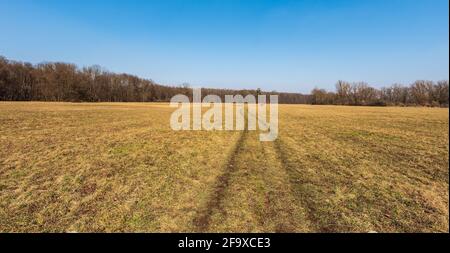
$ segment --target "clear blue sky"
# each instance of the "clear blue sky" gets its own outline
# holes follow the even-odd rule
[[[101,1],[85,0],[0,0],[0,54],[8,58],[35,63],[46,61],[61,61],[74,63],[80,66],[98,64],[111,71],[129,73],[154,80],[163,84],[179,84],[186,82],[196,86],[234,88],[253,88],[260,87],[266,90],[298,92],[308,92],[316,86],[333,90],[336,80],[358,81],[363,80],[377,87],[397,82],[408,83],[418,79],[442,80],[449,77],[449,0],[305,0],[283,1],[245,0],[201,0],[127,1],[105,0]]]

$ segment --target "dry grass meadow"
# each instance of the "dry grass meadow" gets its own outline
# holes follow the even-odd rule
[[[0,232],[259,232],[449,232],[449,109],[427,108],[392,108],[329,106],[280,105],[280,133],[276,142],[260,142],[256,131],[174,131],[170,129],[169,118],[173,108],[161,103],[101,103],[95,104],[12,102],[0,102]]]

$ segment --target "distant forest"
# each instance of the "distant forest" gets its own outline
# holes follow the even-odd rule
[[[339,105],[356,105],[379,106],[422,106],[445,107],[449,107],[449,84],[448,80],[435,82],[431,81],[419,80],[408,86],[396,84],[378,89],[371,87],[366,83],[362,82],[352,83],[341,81],[336,82],[336,92],[329,92],[323,89],[312,89],[310,102],[313,104],[320,104],[324,105],[328,104]]]
[[[73,64],[57,62],[47,62],[34,65],[30,63],[9,60],[0,56],[0,100],[7,101],[56,101],[79,102],[168,102],[174,95],[184,94],[192,98],[192,89],[186,84],[178,86],[164,86],[147,79],[140,78],[134,75],[113,73],[105,70],[98,66],[80,68]],[[202,96],[213,94],[220,96],[224,100],[224,95],[231,95],[240,94],[244,96],[249,94],[258,95],[279,95],[279,103],[290,104],[309,104],[362,105],[384,106],[391,105],[404,106],[413,105],[449,107],[449,87],[448,80],[435,83],[431,81],[417,81],[407,87],[399,84],[379,89],[374,88],[363,82],[355,83],[350,83],[343,81],[338,81],[336,85],[336,91],[332,92],[316,88],[310,94],[286,93],[273,91],[269,92],[258,90],[202,89]]]
[[[107,71],[98,66],[80,68],[73,64],[57,62],[47,62],[34,65],[33,64],[9,60],[0,56],[0,100],[7,101],[56,101],[79,102],[169,102],[172,97],[178,94],[184,94],[192,98],[192,90],[187,83],[177,87],[160,85],[150,80],[127,74],[118,74]],[[238,90],[202,88],[202,96],[213,94],[220,96],[224,102],[225,95],[231,95],[240,94],[244,96],[250,94],[266,94],[279,95],[279,103],[300,104],[310,103],[311,96],[293,93],[263,92],[259,90]]]

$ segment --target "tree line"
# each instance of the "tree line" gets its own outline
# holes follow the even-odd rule
[[[366,83],[362,82],[351,83],[344,81],[338,81],[336,85],[336,92],[331,92],[316,88],[311,93],[311,104],[318,104],[346,105],[391,106],[424,106],[449,107],[449,84],[448,80],[440,81],[436,82],[423,80],[418,80],[408,86],[396,84],[378,89],[371,87]]]
[[[93,66],[80,68],[73,64],[58,62],[47,62],[34,65],[30,63],[9,60],[0,56],[0,100],[7,101],[57,101],[80,102],[168,102],[174,96],[178,94],[184,94],[192,98],[192,90],[188,84],[177,86],[166,86],[158,84],[151,80],[140,78],[133,75],[112,73],[98,66]],[[244,96],[250,94],[254,95],[265,94],[279,95],[279,103],[303,104],[310,103],[310,96],[296,93],[264,92],[256,90],[202,89],[202,96],[213,94],[220,96],[224,102],[225,95],[233,95],[240,94]]]
[[[36,64],[9,60],[4,57],[0,56],[0,100],[7,101],[57,101],[80,102],[168,102],[174,95],[181,94],[186,95],[192,99],[192,90],[188,84],[177,86],[167,86],[158,84],[151,80],[140,78],[133,75],[112,73],[98,66],[93,66],[80,68],[73,64],[58,62],[47,62]],[[397,84],[379,89],[374,88],[363,82],[353,83],[338,81],[334,92],[316,88],[309,94],[275,92],[277,91],[266,92],[259,90],[202,89],[202,97],[211,94],[218,95],[224,101],[225,95],[279,95],[279,103],[292,104],[367,105],[383,106],[390,105],[401,106],[416,105],[449,107],[449,86],[448,81],[440,81],[436,83],[431,81],[417,81],[408,86]]]

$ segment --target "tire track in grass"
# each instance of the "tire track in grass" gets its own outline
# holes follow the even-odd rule
[[[254,147],[255,151],[260,152],[263,158],[253,161],[254,166],[253,173],[258,173],[262,181],[264,190],[258,194],[263,194],[261,200],[263,201],[261,210],[254,210],[256,216],[260,226],[264,229],[264,232],[307,232],[311,231],[311,227],[310,220],[307,216],[307,211],[296,197],[293,186],[291,182],[292,179],[286,168],[286,161],[287,156],[284,154],[279,146],[277,147],[278,140],[274,142],[262,142],[258,140]],[[258,119],[261,125],[267,124]],[[258,130],[258,137],[261,130]]]
[[[311,229],[318,231],[325,231],[322,227],[317,227],[320,222],[316,218],[312,212],[310,207],[305,199],[305,195],[300,188],[299,183],[302,183],[302,179],[299,175],[300,172],[292,164],[288,159],[288,154],[283,150],[283,146],[282,141],[278,138],[274,143],[274,147],[281,163],[282,167],[286,172],[291,190],[292,195],[300,205],[304,207],[305,211],[305,218],[310,225]]]
[[[230,184],[230,180],[231,176],[237,169],[236,161],[238,156],[243,148],[244,143],[248,135],[247,120],[244,112],[245,125],[244,123],[245,128],[237,141],[231,154],[228,159],[222,174],[218,178],[215,184],[211,195],[204,209],[200,211],[198,215],[194,218],[193,223],[195,227],[198,232],[205,232],[209,227],[211,220],[212,215],[216,212],[224,212],[223,204],[223,200],[225,197],[226,191]]]
[[[244,117],[246,127],[239,138],[224,167],[223,172],[218,178],[206,204],[198,213],[193,222],[196,232],[205,232],[218,222],[216,215],[229,218],[220,221],[224,223],[222,229],[238,232],[248,231],[275,232],[311,232],[310,220],[307,214],[307,209],[303,207],[301,202],[296,194],[292,181],[294,176],[290,174],[287,164],[287,156],[280,147],[278,141],[272,142],[262,142],[250,138],[260,136],[256,133],[250,135],[247,128],[248,117]],[[242,210],[236,212],[239,205],[229,194],[240,194],[245,202],[241,204]],[[244,153],[253,151],[261,154],[250,156]],[[234,223],[238,216],[243,222]],[[235,211],[230,218],[228,211]],[[249,185],[240,190],[238,186]],[[244,162],[247,157],[253,160]]]
[[[311,223],[309,218],[307,215],[307,210],[303,205],[296,197],[293,185],[292,185],[290,176],[285,168],[284,162],[277,147],[275,142],[270,142],[268,143],[262,143],[263,153],[267,160],[267,164],[265,174],[264,176],[266,185],[267,197],[266,195],[267,206],[265,211],[266,215],[261,219],[265,220],[269,218],[273,220],[273,231],[282,233],[291,232],[311,232]]]

